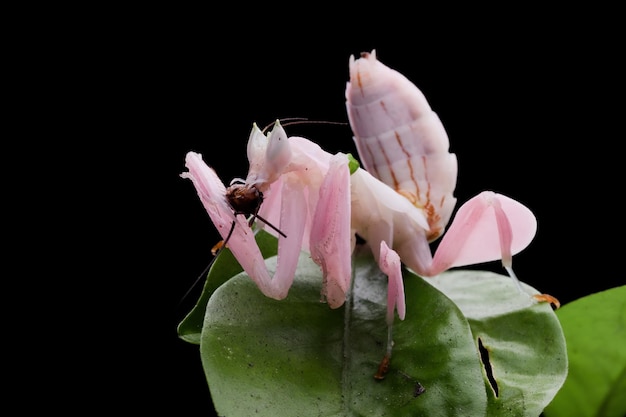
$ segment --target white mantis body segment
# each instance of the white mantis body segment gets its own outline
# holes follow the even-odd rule
[[[352,55],[349,62],[350,79],[345,90],[347,112],[360,158],[364,168],[374,176],[407,198],[417,207],[425,212],[429,225],[426,238],[430,243],[442,234],[456,203],[453,193],[456,185],[457,171],[457,160],[455,155],[448,152],[449,144],[448,136],[437,114],[432,110],[423,93],[406,77],[377,60],[375,50],[370,53],[363,53],[356,61]]]

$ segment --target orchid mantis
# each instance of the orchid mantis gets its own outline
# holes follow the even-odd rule
[[[423,227],[427,227],[426,219],[406,199],[360,168],[350,176],[349,160],[346,154],[331,155],[307,139],[296,137],[288,138],[279,121],[267,136],[254,124],[248,143],[249,172],[243,186],[262,193],[264,200],[258,211],[258,218],[269,224],[280,225],[272,231],[281,230],[278,242],[278,262],[274,277],[270,277],[259,249],[256,245],[250,223],[241,218],[229,198],[229,193],[213,169],[206,165],[199,153],[189,152],[185,158],[188,171],[180,175],[192,180],[202,202],[221,236],[228,241],[229,248],[248,274],[266,296],[277,299],[286,297],[294,277],[300,250],[309,251],[313,260],[321,266],[323,274],[322,297],[332,309],[343,305],[351,280],[351,256],[356,240],[354,227],[365,229],[351,212],[351,203],[366,204],[368,213],[379,213],[380,222],[399,223],[418,223]],[[388,320],[392,320],[394,308],[397,303],[399,317],[404,318],[404,301],[399,258],[382,240],[376,249],[376,259],[394,282],[390,284],[398,295],[391,301]]]
[[[351,251],[348,159],[343,155],[331,155],[325,152],[317,145],[305,139],[295,137],[289,138],[278,121],[267,137],[255,124],[249,138],[247,152],[251,168],[242,186],[262,193],[263,201],[256,215],[269,224],[278,225],[281,232],[278,242],[278,264],[274,277],[270,277],[249,223],[237,215],[237,210],[227,198],[227,190],[213,169],[207,166],[199,153],[189,152],[185,158],[188,171],[180,175],[192,180],[200,198],[222,238],[228,239],[228,246],[243,268],[266,296],[276,299],[285,299],[294,278],[298,256],[301,250],[311,251],[312,256],[324,269],[323,296],[333,309],[343,304],[350,281],[350,264],[334,262],[334,258],[342,256],[349,261]],[[322,213],[318,205],[333,206],[334,221],[319,215],[314,219],[314,213]],[[332,227],[325,232],[334,234],[334,238],[326,240],[325,246],[319,243],[327,237],[322,234],[324,222]],[[319,253],[332,246],[332,256]],[[335,184],[329,184],[329,178],[337,179]]]
[[[433,112],[422,92],[403,75],[381,63],[374,50],[370,53],[364,52],[358,60],[351,56],[349,62],[350,79],[346,87],[346,107],[356,146],[365,168],[386,184],[408,199],[428,219],[428,227],[407,236],[401,233],[406,229],[394,227],[401,235],[391,237],[398,243],[391,242],[405,264],[421,276],[434,276],[448,268],[492,261],[501,259],[504,267],[521,291],[521,286],[512,268],[512,256],[525,248],[535,236],[537,226],[535,217],[529,209],[511,198],[489,191],[482,192],[460,207],[452,224],[444,236],[433,258],[428,244],[441,236],[456,203],[453,193],[456,184],[457,162],[455,155],[448,153],[449,141],[445,130],[437,114]],[[556,298],[546,294],[533,295],[537,300],[551,302],[558,308],[560,304]],[[375,233],[374,243],[381,237]]]
[[[189,152],[186,157],[187,171],[180,175],[192,181],[203,204],[215,226],[244,270],[266,296],[279,300],[285,298],[293,282],[300,250],[308,251],[321,269],[323,278],[321,296],[333,309],[344,305],[351,279],[351,255],[358,235],[365,239],[381,269],[388,277],[387,321],[389,332],[386,355],[381,367],[387,367],[392,344],[391,331],[395,311],[402,320],[405,310],[401,263],[424,277],[434,276],[452,267],[485,262],[501,259],[512,277],[511,257],[529,245],[536,231],[536,219],[530,210],[511,198],[488,191],[481,193],[461,206],[433,257],[428,244],[443,234],[457,200],[453,196],[457,172],[456,157],[448,152],[448,137],[440,121],[416,86],[400,74],[380,63],[373,52],[357,60],[350,58],[350,79],[346,89],[347,111],[357,147],[366,169],[358,168],[345,153],[331,155],[309,140],[299,137],[288,137],[278,120],[267,135],[254,124],[248,141],[247,154],[250,165],[246,180],[235,180],[228,189],[197,152]],[[267,223],[278,238],[277,266],[273,277],[269,274],[251,228],[254,219],[262,227]],[[249,222],[239,214],[252,215]],[[236,196],[244,196],[243,204],[237,201]],[[385,370],[381,369],[376,377],[383,377]]]
[[[421,276],[432,276],[452,267],[502,259],[506,269],[514,277],[511,265],[512,254],[519,252],[529,244],[535,234],[537,225],[534,215],[523,205],[505,196],[491,192],[484,192],[469,201],[458,210],[457,219],[450,227],[433,259],[428,244],[440,237],[451,216],[456,200],[453,195],[457,174],[456,155],[448,153],[449,143],[447,134],[437,114],[433,112],[422,92],[406,77],[378,61],[375,51],[363,53],[357,61],[352,55],[349,62],[350,78],[346,88],[346,107],[355,142],[364,167],[383,182],[408,199],[427,219],[428,225],[407,235],[400,235],[405,229],[397,226],[385,233],[397,232],[391,241],[404,263]],[[372,237],[378,241],[385,236],[377,233]]]

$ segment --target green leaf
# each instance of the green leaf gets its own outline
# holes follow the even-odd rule
[[[386,300],[386,280],[369,254],[355,257],[352,296],[342,308],[335,310],[320,302],[321,274],[307,254],[302,254],[296,279],[287,299],[279,301],[265,298],[246,274],[240,274],[216,290],[208,302],[201,342],[201,357],[215,406],[221,415],[236,416],[260,415],[275,416],[468,416],[537,415],[561,385],[565,375],[566,357],[561,329],[549,305],[533,303],[528,295],[519,293],[507,277],[476,271],[446,273],[436,282],[447,288],[466,289],[466,302],[457,301],[470,317],[469,323],[455,304],[428,282],[410,273],[405,276],[407,318],[394,324],[394,346],[390,369],[383,382],[373,378],[385,351],[387,334],[385,322]],[[479,355],[477,337],[481,337],[487,349],[499,389],[498,398],[494,395]],[[275,257],[266,262],[272,272],[275,267]]]
[[[475,342],[479,340],[488,356],[485,360],[494,377],[488,385],[489,403],[488,416],[515,415],[538,416],[556,394],[565,381],[568,361],[565,337],[555,313],[548,303],[538,303],[530,296],[539,292],[522,282],[523,292],[519,291],[514,281],[506,276],[485,271],[468,271],[461,270],[445,273],[428,281],[452,299],[468,319]]]
[[[508,277],[481,271],[460,271],[444,273],[437,278],[424,280],[409,272],[404,272],[407,314],[405,321],[396,320],[393,330],[394,346],[390,369],[382,382],[373,377],[385,353],[387,330],[385,322],[387,281],[369,252],[359,251],[355,257],[352,295],[343,307],[333,310],[320,301],[321,272],[306,253],[301,254],[297,275],[288,297],[280,301],[265,298],[245,273],[235,274],[242,269],[228,250],[223,250],[210,270],[202,295],[194,308],[179,326],[179,336],[192,343],[200,343],[202,362],[215,406],[222,415],[306,416],[311,415],[348,416],[458,416],[537,415],[562,384],[567,367],[563,335],[555,316],[548,304],[535,304],[527,294],[520,293]],[[264,254],[276,253],[276,239],[262,231],[257,237]],[[491,384],[481,358],[478,339],[490,357],[484,361],[493,371],[496,380]],[[273,273],[276,257],[267,260],[268,269]],[[533,288],[523,285],[528,292],[537,293]]]
[[[229,279],[239,273],[243,270],[238,262],[227,248],[225,248],[219,252],[209,270],[201,295],[193,308],[178,325],[177,331],[180,338],[192,344],[200,344],[200,338],[206,307],[210,297],[216,289]],[[275,256],[277,252],[277,239],[265,231],[261,230],[255,234],[255,238],[264,258]]]
[[[584,417],[623,417],[626,413],[626,286],[621,286],[584,297],[564,305],[557,313],[567,339],[570,365],[569,375],[562,388],[544,412],[547,417],[577,416]]]

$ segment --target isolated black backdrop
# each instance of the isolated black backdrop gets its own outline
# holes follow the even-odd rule
[[[619,72],[610,39],[596,33],[593,39],[579,26],[552,31],[549,22],[533,21],[531,37],[526,26],[512,27],[510,22],[467,28],[455,35],[408,31],[385,35],[357,31],[349,25],[331,36],[321,21],[311,38],[292,36],[305,29],[292,21],[287,29],[278,22],[259,21],[252,31],[223,41],[224,34],[215,27],[166,21],[151,23],[124,39],[102,62],[102,91],[106,97],[114,96],[116,104],[106,110],[107,130],[132,168],[123,167],[129,203],[122,203],[140,240],[122,243],[124,255],[136,265],[123,285],[131,285],[139,312],[128,316],[123,326],[136,332],[123,342],[133,345],[133,361],[147,366],[121,383],[137,410],[168,407],[209,416],[212,411],[210,393],[204,378],[198,347],[178,339],[175,328],[199,296],[200,287],[195,288],[188,299],[180,300],[212,258],[209,250],[219,239],[189,180],[181,179],[186,151],[199,151],[225,182],[247,175],[246,143],[253,122],[263,127],[278,118],[301,117],[316,121],[347,122],[344,100],[349,55],[376,49],[380,61],[409,77],[423,92],[443,122],[459,162],[458,186],[455,194],[460,204],[483,190],[493,190],[521,201],[534,212],[539,222],[536,238],[526,250],[514,257],[513,266],[520,279],[566,303],[579,297],[625,283],[619,271],[607,272],[616,261],[609,226],[620,210],[616,208],[618,166],[609,162],[611,142],[624,135],[611,127],[610,100]],[[348,125],[289,125],[286,132],[311,139],[330,152],[356,152]],[[480,267],[503,273],[498,262]],[[244,30],[243,25],[232,25],[230,31]],[[111,170],[119,169],[114,161],[109,161]]]

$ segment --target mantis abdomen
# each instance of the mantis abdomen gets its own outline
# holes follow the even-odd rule
[[[427,237],[430,242],[440,236],[449,220],[456,203],[453,193],[456,185],[457,169],[456,155],[450,153],[448,136],[438,116],[431,108],[422,92],[402,74],[380,63],[373,53],[362,53],[359,59],[349,58],[350,78],[346,90],[346,104],[348,116],[361,162],[367,171],[405,197],[418,208],[424,211],[430,226]]]

